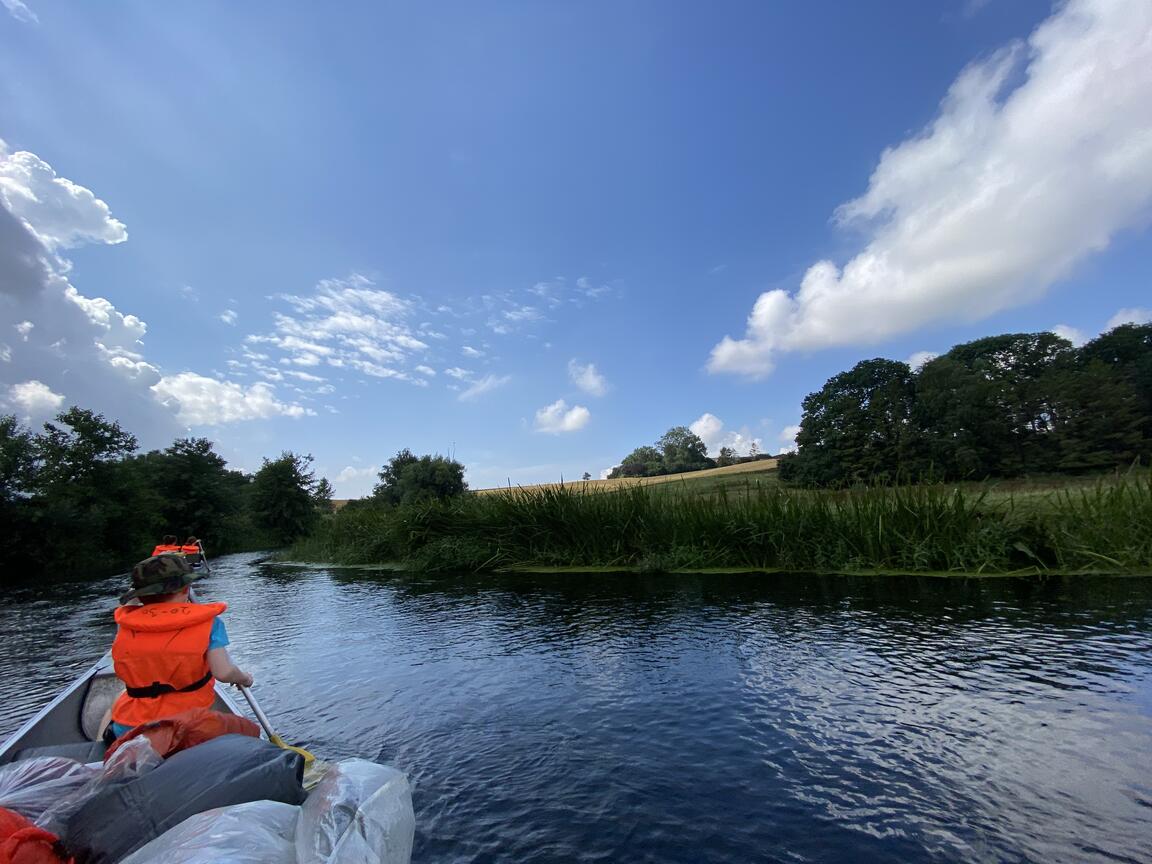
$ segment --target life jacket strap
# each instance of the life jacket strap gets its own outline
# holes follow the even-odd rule
[[[176,688],[167,683],[155,682],[145,687],[126,687],[127,694],[133,698],[157,698],[168,693],[187,693],[196,691],[206,686],[211,682],[213,677],[212,673],[208,672],[204,677],[193,683],[181,688]]]

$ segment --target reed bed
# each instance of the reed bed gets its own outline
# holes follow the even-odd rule
[[[348,564],[396,563],[418,571],[477,570],[544,567],[585,568],[621,567],[649,571],[720,568],[830,572],[878,571],[995,574],[1018,572],[1089,573],[1152,573],[1152,473],[1144,472],[1078,489],[1023,496],[941,485],[856,489],[837,493],[801,491],[762,483],[702,496],[660,494],[650,487],[630,487],[608,494],[567,486],[539,487],[389,509],[359,508],[338,512],[289,552],[291,559]]]

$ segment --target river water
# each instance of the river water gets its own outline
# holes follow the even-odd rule
[[[200,595],[227,601],[233,657],[256,675],[261,702],[284,734],[327,757],[361,756],[397,765],[412,779],[417,817],[416,862],[1152,861],[1152,579],[966,580],[735,576],[426,576],[248,565],[248,555],[220,559]],[[107,647],[113,634],[110,615],[120,580],[50,588],[5,588],[0,603],[6,645],[0,664],[0,734],[8,734]]]

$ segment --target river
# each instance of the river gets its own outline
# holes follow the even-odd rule
[[[262,703],[284,734],[327,757],[361,756],[400,766],[413,782],[417,822],[416,862],[705,862],[1152,861],[1152,578],[1055,580],[722,576],[533,575],[440,577],[249,565],[252,554],[220,559],[200,595],[227,601],[233,657],[255,674]],[[110,580],[49,588],[6,587],[0,602],[6,646],[0,666],[0,734],[8,734],[105,649],[113,636],[110,612],[122,583]]]

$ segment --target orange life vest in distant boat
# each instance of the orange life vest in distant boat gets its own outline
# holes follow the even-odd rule
[[[177,553],[181,552],[182,547],[179,545],[160,544],[160,545],[155,546],[151,554],[154,556],[167,553]]]
[[[195,545],[186,545],[179,547],[178,551],[180,551],[186,555],[191,554],[199,555],[201,551],[200,547]]]
[[[215,690],[207,656],[213,620],[227,609],[226,604],[156,603],[139,606],[122,606],[117,609],[114,616],[119,628],[111,650],[116,675],[126,684],[126,689],[113,706],[112,721],[130,727],[176,715],[194,708],[209,708],[215,700]]]

